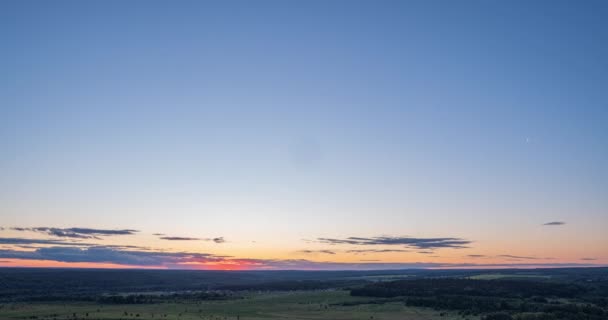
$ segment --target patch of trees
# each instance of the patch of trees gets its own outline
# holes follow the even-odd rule
[[[243,291],[288,291],[311,290],[320,290],[329,289],[344,288],[363,284],[367,282],[362,280],[316,280],[290,280],[286,281],[277,281],[260,283],[233,285],[218,287],[222,290]]]
[[[482,316],[482,320],[579,320],[603,320],[608,319],[608,310],[605,305],[607,297],[603,285],[579,283],[564,283],[541,281],[503,280],[443,279],[416,279],[409,280],[375,283],[351,290],[351,295],[356,296],[378,297],[385,301],[394,301],[399,298],[406,306],[425,307],[440,310],[454,310],[464,317],[469,315]]]
[[[108,304],[147,304],[167,302],[175,302],[187,300],[189,301],[196,300],[194,301],[207,300],[220,300],[233,299],[238,297],[218,292],[198,292],[196,293],[179,293],[155,295],[143,294],[116,295],[102,296],[97,299],[97,302]]]
[[[401,296],[417,296],[422,297],[426,296],[449,295],[484,296],[522,298],[526,298],[535,296],[550,297],[572,298],[587,291],[585,287],[576,284],[518,280],[480,280],[447,278],[439,279],[430,278],[430,279],[401,280],[388,282],[377,282],[351,291],[351,295],[358,296],[392,297]]]

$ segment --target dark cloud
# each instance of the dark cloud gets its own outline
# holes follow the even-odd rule
[[[158,238],[163,240],[178,241],[212,241],[219,244],[220,243],[225,243],[226,241],[224,237],[206,238],[187,237],[175,236],[162,236]]]
[[[94,235],[88,234],[83,234],[62,229],[52,228],[32,228],[31,231],[38,232],[57,237],[75,238],[80,239],[93,239],[91,238],[100,239]]]
[[[506,258],[512,260],[551,260],[556,258],[548,257],[543,257],[545,258],[538,257],[522,256],[503,254],[504,255],[491,256],[476,254],[471,254],[466,256],[466,257],[473,258],[492,258],[490,257]]]
[[[536,260],[540,258],[535,257],[524,256],[506,255],[498,255],[498,257],[508,258],[515,259],[532,260]]]
[[[17,245],[15,246],[20,248],[27,249],[35,249],[39,248],[39,246],[29,245]]]
[[[165,234],[161,233],[153,233],[154,236],[165,236]]]
[[[0,238],[0,245],[10,245],[7,247],[17,247],[27,249],[37,249],[43,246],[59,246],[84,247],[98,247],[120,249],[127,249],[148,250],[152,250],[148,247],[145,247],[133,245],[101,245],[92,243],[67,241],[63,240],[45,239],[12,238]]]
[[[70,229],[66,229],[66,230],[82,234],[103,235],[132,235],[140,231],[137,230],[131,229],[115,229],[111,230],[107,229],[101,229],[79,228],[68,228]]]
[[[410,250],[402,249],[351,249],[353,250],[348,250],[345,252],[350,253],[359,254],[378,253],[382,253],[401,252],[410,252]]]
[[[46,234],[51,236],[60,237],[72,238],[79,239],[99,239],[99,236],[131,235],[132,235],[138,232],[137,230],[129,229],[103,229],[81,228],[76,227],[72,228],[61,228],[43,227],[27,228],[17,227],[13,227],[12,230],[19,231],[25,231],[36,232]]]
[[[71,242],[66,241],[62,240],[40,239],[16,238],[0,238],[0,244],[17,245],[48,245],[71,246],[76,246],[74,245],[83,246],[89,246],[96,245],[91,243]]]
[[[419,251],[416,253],[423,254],[432,254],[435,252],[431,251]]]
[[[559,221],[551,221],[553,222],[548,222],[543,224],[543,226],[556,226],[565,225],[566,223],[567,222]]]
[[[310,254],[328,254],[335,255],[336,253],[335,251],[329,250],[301,250],[296,252],[299,252],[297,253]]]
[[[224,243],[227,241],[223,238],[225,237],[218,237],[211,239],[213,242],[218,243]]]
[[[579,260],[590,261],[595,261],[598,259],[594,258],[586,257],[587,258],[582,258]]]
[[[201,240],[200,238],[186,237],[167,236],[163,236],[163,237],[158,238],[164,240],[177,241],[190,241]]]
[[[330,244],[368,245],[402,245],[418,249],[428,249],[451,248],[456,249],[465,248],[472,242],[464,239],[451,237],[441,238],[422,238],[400,237],[394,237],[382,236],[380,237],[365,238],[363,237],[349,237],[345,239],[323,238],[317,238],[318,242]]]
[[[33,251],[0,250],[0,258],[39,260],[49,260],[63,262],[111,263],[124,265],[145,266],[163,266],[169,264],[174,264],[194,262],[202,263],[207,262],[214,262],[224,260],[224,256],[216,256],[211,254],[178,252],[158,252],[122,250],[114,248],[104,247],[91,247],[87,248],[75,247],[51,247],[47,248],[39,248]]]

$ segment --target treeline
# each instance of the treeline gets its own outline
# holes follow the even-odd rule
[[[182,270],[129,270],[95,269],[0,268],[0,302],[27,301],[34,297],[41,299],[48,297],[57,297],[74,296],[74,301],[79,301],[81,296],[92,296],[104,294],[118,294],[126,292],[171,292],[217,290],[223,287],[234,286],[235,289],[241,288],[248,290],[261,283],[260,289],[269,288],[268,283],[307,281],[330,281],[360,278],[368,276],[410,274],[426,273],[426,271],[394,270],[380,271],[220,271]]]
[[[368,282],[363,280],[333,280],[335,281],[327,280],[324,281],[320,280],[291,280],[289,281],[275,281],[269,282],[234,285],[222,286],[217,289],[221,290],[242,291],[290,291],[313,290],[338,289],[362,285]]]
[[[520,298],[524,298],[536,296],[546,297],[548,296],[566,298],[571,298],[587,292],[586,288],[578,284],[546,282],[525,280],[482,280],[462,279],[442,278],[436,279],[426,279],[404,280],[385,282],[377,282],[351,291],[351,295],[358,296],[391,297],[402,296],[417,296],[421,297],[443,295],[490,296]]]
[[[237,299],[241,297],[225,292],[187,292],[188,293],[152,294],[132,294],[110,295],[56,295],[30,296],[26,299],[21,301],[34,302],[94,302],[102,304],[151,304],[155,303],[197,301],[206,300],[216,300]]]
[[[408,306],[432,308],[436,310],[448,310],[457,311],[463,318],[470,315],[481,316],[485,320],[509,320],[513,319],[530,320],[604,320],[608,319],[608,311],[606,307],[608,292],[606,293],[604,284],[560,283],[541,281],[446,279],[417,279],[409,280],[375,283],[351,290],[351,295],[382,298],[386,301],[400,301]]]
[[[230,294],[215,292],[200,292],[196,293],[179,293],[155,295],[145,294],[116,295],[106,296],[102,296],[97,299],[97,303],[112,304],[147,304],[167,302],[189,301],[214,300],[222,300],[240,298]]]

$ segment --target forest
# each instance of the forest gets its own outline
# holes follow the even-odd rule
[[[457,310],[462,316],[473,315],[482,315],[484,319],[608,319],[608,281],[586,281],[560,282],[544,280],[490,280],[447,278],[430,278],[424,279],[405,280],[385,282],[378,282],[351,290],[351,295],[369,297],[384,298],[384,302],[391,302],[400,301],[408,306],[432,308],[436,310]]]

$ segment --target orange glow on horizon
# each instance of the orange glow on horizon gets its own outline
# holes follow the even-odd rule
[[[110,263],[70,262],[63,262],[48,260],[5,259],[4,259],[0,261],[0,267],[50,268],[79,268],[102,269],[171,269],[165,265],[150,266],[126,265]],[[276,267],[245,259],[237,259],[233,260],[228,260],[212,262],[208,261],[195,261],[173,265],[174,269],[233,271],[260,270],[279,270]],[[551,265],[539,263],[521,264],[508,265],[510,262],[492,262],[496,265],[487,264],[458,266],[458,262],[452,262],[456,265],[450,266],[446,261],[447,266],[429,266],[424,269],[500,269],[509,268],[520,269],[543,268],[553,268],[568,267],[573,262],[562,261],[560,265]],[[321,265],[317,268],[308,266],[304,268],[289,268],[296,270],[328,270]],[[378,270],[378,268],[374,268],[374,264],[383,264],[387,262],[369,262],[370,270]],[[589,264],[599,267],[606,266],[606,264],[599,263]],[[353,270],[347,264],[343,270]],[[335,267],[330,270],[338,270]],[[360,270],[368,270],[366,269],[357,269]]]

